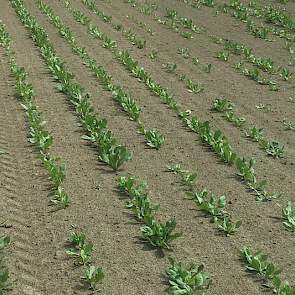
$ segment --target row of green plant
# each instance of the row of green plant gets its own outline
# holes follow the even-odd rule
[[[72,232],[68,240],[69,247],[66,248],[66,253],[77,260],[77,265],[79,266],[83,265],[85,267],[83,280],[88,284],[91,290],[95,290],[97,284],[101,282],[105,276],[105,271],[100,267],[98,267],[92,264],[92,254],[94,247],[92,243],[87,241],[85,234],[81,233]]]
[[[16,82],[15,89],[21,100],[21,104],[25,111],[28,119],[29,127],[29,142],[36,145],[40,153],[40,157],[44,166],[48,172],[50,178],[54,186],[53,195],[50,201],[60,209],[65,208],[69,205],[70,199],[65,190],[63,184],[66,176],[64,164],[60,164],[60,158],[54,157],[50,154],[49,150],[53,143],[53,138],[49,131],[46,128],[46,121],[42,118],[42,114],[35,103],[33,86],[27,80],[27,74],[24,68],[19,66],[16,62],[14,53],[11,47],[12,40],[3,23],[0,22],[0,46],[4,47],[7,56],[9,60],[10,71]]]
[[[118,144],[112,133],[107,127],[107,121],[104,119],[98,119],[91,105],[90,98],[90,94],[86,92],[82,86],[74,80],[74,76],[67,68],[64,61],[59,58],[56,53],[53,45],[49,40],[46,32],[43,27],[40,26],[36,20],[28,11],[24,5],[22,0],[12,0],[11,3],[18,17],[30,33],[35,44],[39,49],[43,58],[58,84],[58,89],[67,96],[69,100],[74,107],[76,113],[79,117],[82,126],[86,133],[83,138],[90,141],[97,146],[98,156],[99,160],[107,164],[116,170],[124,163],[132,158],[131,154],[125,146]],[[65,32],[67,35],[69,32]]]
[[[247,159],[239,157],[229,144],[228,140],[220,130],[213,131],[210,126],[208,121],[203,122],[196,117],[192,115],[190,110],[183,111],[179,104],[166,88],[157,83],[152,79],[150,74],[145,71],[130,55],[128,51],[121,51],[118,57],[121,62],[122,62],[128,71],[134,75],[140,81],[145,84],[148,89],[156,96],[160,97],[161,101],[167,105],[178,114],[178,116],[190,130],[198,134],[203,142],[208,144],[211,148],[219,157],[222,161],[229,165],[235,165],[239,172],[238,175],[246,182],[247,186],[263,199],[269,199],[274,197],[278,194],[273,194],[266,191],[266,181],[258,182],[254,168],[255,163],[255,159]]]
[[[184,82],[186,87],[188,91],[196,94],[201,92],[204,90],[204,86],[201,84],[197,82],[195,82],[189,78],[186,77],[186,75],[180,74],[176,74],[175,71],[177,67],[177,65],[172,63],[167,63],[162,65],[163,68],[166,72],[171,73],[175,73],[179,79],[179,80]],[[96,11],[97,9],[96,5],[94,3],[87,0],[88,2],[87,7],[92,11]],[[126,31],[122,33],[125,35],[127,34],[132,40],[133,38],[133,33],[129,31],[127,33]],[[90,24],[90,20],[86,20],[88,21],[83,24],[91,25],[93,28],[93,26],[94,25]],[[75,12],[78,13],[82,16],[85,16],[80,12]],[[69,0],[65,0],[65,2],[69,4]],[[69,8],[69,5],[66,6]],[[91,5],[88,3],[92,3]],[[142,48],[141,46],[138,48]]]
[[[97,6],[94,1],[88,0],[82,0],[82,2],[89,10],[100,18],[104,21],[111,24],[114,29],[118,31],[122,32],[122,35],[133,44],[137,46],[137,48],[142,49],[146,47],[146,40],[140,38],[136,36],[136,34],[130,29],[124,29],[124,28],[121,22],[120,24],[112,22],[112,16],[108,16],[102,11]],[[66,6],[70,6],[70,1],[66,0],[65,0]],[[79,12],[77,11],[74,13],[79,16]],[[87,23],[91,22],[90,21],[87,17]],[[81,17],[86,17],[82,13]],[[79,17],[75,19],[79,20]]]
[[[129,198],[127,202],[126,207],[131,210],[137,219],[139,221],[144,223],[144,226],[141,227],[142,234],[144,239],[148,241],[152,246],[157,247],[161,249],[169,249],[171,246],[171,242],[182,235],[179,233],[175,233],[174,231],[176,227],[176,220],[174,217],[170,219],[164,223],[157,221],[155,217],[155,213],[159,210],[159,205],[152,203],[151,199],[147,191],[147,184],[144,182],[137,184],[135,177],[131,176],[125,177],[120,177],[118,185],[121,192],[127,194]]]
[[[254,168],[255,162],[252,158],[248,160],[243,157],[239,157],[229,144],[228,140],[220,130],[213,131],[210,126],[208,121],[202,122],[196,117],[191,115],[191,111],[186,111],[182,110],[179,104],[166,88],[154,81],[150,74],[135,60],[131,56],[127,50],[122,50],[117,49],[116,51],[111,50],[128,71],[135,77],[137,81],[144,83],[152,94],[159,97],[163,103],[176,112],[178,116],[190,130],[198,134],[203,142],[208,144],[211,148],[219,157],[224,163],[231,165],[235,165],[239,172],[238,174],[245,182],[250,189],[263,200],[268,200],[277,196],[278,194],[267,192],[266,187],[266,180],[258,182]]]
[[[39,8],[49,19],[52,24],[58,29],[60,36],[66,40],[71,47],[73,52],[81,58],[82,64],[90,70],[103,86],[105,90],[111,92],[114,100],[119,104],[123,111],[127,114],[129,118],[137,123],[137,127],[140,133],[144,135],[147,145],[152,148],[159,149],[165,140],[164,136],[159,131],[155,129],[146,130],[140,118],[141,109],[131,95],[120,86],[116,85],[112,82],[112,76],[105,70],[103,66],[97,64],[97,61],[88,54],[85,48],[80,46],[73,33],[70,28],[66,26],[54,12],[50,6],[45,4],[42,0],[38,0]],[[76,19],[75,14],[86,20],[83,23],[77,20],[84,25],[87,25],[89,34],[104,41],[103,46],[109,49],[116,48],[117,46],[116,42],[112,40],[99,30],[98,28],[91,24],[89,19],[86,19],[84,14],[77,10],[72,10],[70,7],[70,2],[66,0],[66,6],[71,12]],[[105,44],[113,44],[109,46]],[[92,141],[92,137],[88,139]]]
[[[193,20],[185,17],[179,16],[175,9],[167,9],[167,12],[165,16],[165,19],[162,19],[158,14],[154,13],[155,9],[149,9],[149,13],[145,13],[145,4],[141,5],[140,3],[136,3],[135,5],[129,1],[123,1],[126,3],[130,3],[131,7],[135,7],[139,12],[148,15],[154,14],[153,15],[154,20],[158,22],[159,24],[164,25],[179,34],[184,38],[188,39],[192,39],[193,37],[193,33],[187,30],[190,29],[195,33],[200,33],[206,30],[204,27],[196,26],[198,25],[194,24]],[[184,27],[184,30],[181,29],[181,27]]]
[[[253,16],[263,20],[264,22],[275,25],[275,26],[285,28],[295,33],[295,21],[292,16],[282,9],[271,4],[271,5],[260,6],[257,2],[252,1],[246,5],[242,2],[238,0],[231,0],[229,5],[226,5],[226,7],[229,7],[235,10],[241,11],[245,14],[245,18],[249,16]]]
[[[288,44],[295,41],[295,35],[289,32],[295,29],[294,22],[291,17],[281,10],[272,5],[266,6],[263,9],[253,2],[247,5],[238,0],[231,0],[229,4],[224,4],[222,11],[226,13],[230,12],[232,16],[236,18],[243,22],[247,24],[247,30],[253,35],[259,38],[269,40],[269,35],[272,34],[284,39],[285,39]],[[252,19],[252,17],[263,19],[266,25],[257,25]],[[269,24],[273,24],[275,26],[269,26]]]
[[[229,57],[230,53],[236,55],[240,55],[244,58],[234,66],[236,69],[243,74],[253,80],[259,84],[265,85],[269,85],[270,90],[278,90],[278,86],[277,82],[271,79],[263,77],[262,74],[264,72],[270,75],[276,75],[281,77],[284,81],[288,82],[294,80],[294,74],[286,67],[276,67],[273,60],[269,57],[259,57],[255,56],[252,49],[238,42],[232,41],[234,40],[223,39],[215,36],[211,36],[211,38],[214,42],[219,44],[223,44],[223,50],[218,53],[217,57],[223,60],[227,61]],[[252,64],[256,68],[249,69],[244,66],[245,62]]]
[[[241,43],[231,40],[219,38],[215,38],[219,44],[223,44],[224,49],[227,54],[232,53],[235,55],[243,55],[243,60],[254,65],[256,68],[268,73],[272,75],[278,75],[282,77],[284,81],[289,81],[293,79],[293,74],[288,68],[279,66],[280,67],[276,67],[273,60],[269,57],[258,57],[254,54],[252,49]]]
[[[8,291],[12,290],[12,283],[10,278],[10,274],[6,264],[4,252],[4,248],[6,248],[10,242],[10,237],[8,236],[4,236],[0,238],[0,295],[5,295]]]
[[[245,51],[245,55],[246,61],[251,63],[258,68],[250,69],[243,66],[243,61],[234,67],[244,75],[248,77],[252,80],[261,85],[269,85],[269,89],[273,91],[278,91],[278,86],[276,81],[263,77],[259,69],[266,70],[263,68],[266,58],[262,58],[256,57],[252,54],[252,50],[246,47]],[[172,21],[169,25],[175,31],[183,35],[179,28],[179,26],[190,30],[190,32],[186,32],[185,35],[187,38],[191,38],[194,36],[191,34],[195,33],[194,25],[191,19],[184,17],[179,17],[178,12],[174,9],[167,9],[167,13],[166,17]],[[293,78],[293,74],[286,68],[278,68],[277,72],[285,81],[289,81]],[[217,57],[227,62],[229,55],[229,50],[224,50],[217,53]],[[161,20],[160,16],[157,19],[158,23],[167,25],[169,23],[165,20]],[[173,25],[174,18],[182,20],[177,22],[177,24]],[[217,38],[222,41],[218,43],[226,43],[227,40],[223,40],[222,38]],[[210,73],[211,68],[210,63],[207,68]],[[235,43],[237,42],[229,41],[228,42]]]
[[[235,233],[239,229],[241,225],[241,221],[233,222],[231,217],[229,213],[225,210],[226,204],[226,197],[222,196],[218,197],[212,193],[210,195],[207,189],[204,189],[198,192],[196,189],[197,174],[184,169],[178,164],[174,164],[167,166],[168,171],[173,173],[177,175],[180,179],[182,184],[187,187],[187,194],[189,199],[193,200],[197,207],[208,216],[211,217],[211,221],[217,226],[218,230],[224,232],[227,236]]]
[[[257,276],[264,286],[268,288],[278,295],[295,295],[295,285],[291,285],[288,281],[280,279],[280,275],[281,271],[278,267],[268,260],[268,255],[263,253],[262,251],[254,251],[248,247],[244,247],[241,251],[241,255],[246,265],[246,269]]]
[[[266,154],[271,156],[274,158],[279,158],[283,157],[284,153],[284,146],[276,141],[270,141],[265,138],[263,134],[264,130],[255,126],[249,128],[245,127],[246,123],[246,119],[242,117],[237,116],[234,111],[234,105],[229,99],[225,98],[218,98],[213,101],[212,106],[212,110],[222,113],[225,118],[236,126],[241,128],[247,137],[251,139],[253,142],[257,142],[261,148],[265,150]]]

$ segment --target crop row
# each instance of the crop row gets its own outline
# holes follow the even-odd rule
[[[152,93],[160,97],[163,102],[167,104],[180,115],[179,116],[191,130],[199,132],[203,141],[209,143],[220,157],[227,163],[236,165],[239,170],[239,174],[246,182],[249,188],[255,192],[258,200],[263,201],[270,200],[279,196],[278,194],[271,194],[266,191],[266,181],[257,182],[254,167],[255,161],[252,159],[248,161],[243,158],[239,158],[231,149],[226,139],[219,130],[213,133],[210,129],[208,122],[198,122],[195,117],[190,116],[189,112],[181,111],[179,106],[172,96],[168,94],[167,90],[160,85],[156,84],[151,78],[149,74],[144,71],[144,68],[138,66],[137,62],[133,60],[127,51],[111,51],[117,56],[130,72],[140,80],[146,84],[146,85]],[[269,152],[277,152],[277,146],[270,143],[268,148]],[[111,42],[116,42],[107,37]],[[159,87],[158,93],[156,87]],[[198,127],[200,131],[196,131]],[[210,134],[212,137],[210,140]]]
[[[216,39],[220,40],[222,44],[225,43],[226,51],[221,51],[217,53],[216,57],[227,61],[229,56],[229,52],[235,53],[237,55],[244,53],[245,61],[250,63],[254,65],[257,69],[250,70],[244,66],[244,62],[240,62],[240,63],[234,67],[239,70],[243,74],[253,80],[257,83],[263,85],[269,85],[269,89],[277,91],[278,87],[277,82],[267,78],[261,77],[262,74],[259,69],[260,69],[271,74],[279,74],[285,81],[289,81],[293,78],[293,74],[285,67],[281,67],[275,68],[272,60],[268,57],[256,57],[253,53],[252,49],[236,42],[229,40],[224,40],[215,36],[215,40]],[[174,32],[179,33],[181,27],[186,29],[185,39],[193,39],[193,34],[203,32],[200,30],[196,30],[196,26],[192,19],[182,16],[174,9],[166,8],[165,20],[160,17],[156,15],[155,20],[159,23],[166,26],[174,31]],[[239,51],[236,51],[236,48],[230,48],[235,44],[240,46]],[[184,37],[184,33],[180,34]],[[140,6],[138,6],[140,12]],[[190,30],[190,36],[188,33]],[[229,49],[234,49],[234,51]]]
[[[68,240],[69,245],[66,249],[66,253],[70,256],[76,258],[78,266],[83,265],[85,266],[84,276],[83,278],[88,284],[90,289],[95,290],[97,284],[101,282],[105,275],[105,273],[103,269],[92,264],[91,265],[92,259],[92,253],[94,249],[93,244],[87,241],[85,234],[81,233],[77,233],[73,232]]]
[[[242,130],[248,138],[250,138],[253,142],[257,142],[261,148],[265,150],[266,154],[271,156],[274,158],[278,158],[283,157],[284,153],[284,146],[276,141],[270,141],[265,138],[263,134],[263,128],[257,128],[255,125],[250,128],[242,128],[246,123],[246,119],[242,117],[238,117],[234,112],[234,105],[231,101],[226,98],[220,98],[213,101],[212,110],[222,113],[227,120],[231,122]]]
[[[268,261],[268,256],[261,251],[254,252],[253,250],[245,246],[241,251],[241,255],[246,265],[246,269],[250,272],[255,274],[262,281],[264,286],[265,286],[276,294],[281,295],[295,295],[295,285],[290,285],[288,281],[280,279],[281,270],[276,267],[272,262]]]
[[[34,101],[34,91],[32,85],[27,82],[27,74],[24,68],[21,67],[16,63],[13,50],[11,48],[11,37],[7,32],[3,23],[0,23],[0,46],[4,47],[6,54],[9,59],[10,71],[16,82],[15,90],[21,99],[21,104],[26,113],[30,127],[30,136],[29,141],[37,146],[39,150],[41,159],[44,166],[48,172],[50,178],[54,185],[54,195],[51,201],[54,204],[59,208],[64,208],[68,206],[70,202],[70,198],[65,191],[63,185],[65,178],[65,168],[64,164],[59,164],[60,159],[52,156],[49,152],[49,148],[53,143],[53,137],[46,129],[46,123],[42,117],[42,115]]]
[[[254,169],[255,161],[254,159],[247,160],[243,158],[239,158],[232,150],[230,146],[228,147],[226,143],[222,143],[222,139],[226,139],[219,130],[214,133],[211,130],[208,122],[200,122],[196,117],[192,117],[189,112],[181,111],[179,104],[175,100],[168,92],[169,91],[151,79],[151,75],[144,70],[144,68],[139,66],[137,61],[133,60],[128,51],[121,51],[119,56],[121,61],[132,75],[133,75],[145,84],[150,91],[155,95],[160,97],[162,102],[166,103],[172,109],[177,112],[180,117],[190,129],[200,134],[203,141],[208,143],[221,158],[225,162],[231,164],[235,164],[239,171],[239,175],[245,180],[249,188],[256,193],[257,200],[262,201],[266,201],[280,196],[280,194],[274,194],[266,191],[266,181],[257,182]],[[283,147],[278,142],[267,141],[266,148],[269,153],[275,156],[282,156]],[[212,139],[209,138],[211,133]],[[221,143],[217,142],[221,139]]]
[[[145,48],[146,44],[146,40],[144,40],[136,36],[136,34],[129,29],[124,28],[124,27],[121,22],[120,24],[112,22],[112,16],[107,15],[97,7],[93,1],[87,0],[83,0],[82,3],[87,7],[96,15],[102,20],[107,23],[110,23],[115,30],[121,32],[123,36],[139,49],[141,49]],[[68,6],[70,1],[65,1],[66,6]],[[79,19],[79,12],[75,13]]]
[[[125,69],[131,73],[138,81],[144,83],[149,91],[155,96],[158,96],[162,102],[177,113],[179,119],[192,131],[198,134],[203,142],[208,144],[215,153],[227,164],[236,166],[239,171],[239,175],[246,183],[250,189],[262,198],[268,199],[275,195],[266,191],[266,181],[258,182],[256,176],[254,169],[255,161],[254,159],[247,160],[247,159],[239,157],[236,152],[234,152],[227,139],[220,130],[212,131],[208,121],[203,122],[196,117],[191,115],[190,111],[182,110],[179,104],[166,88],[156,82],[151,76],[137,61],[133,59],[127,50],[119,50],[115,51],[111,49],[113,53],[120,62],[124,65]],[[110,49],[104,46],[102,45],[103,48]],[[116,42],[112,40],[111,42]]]
[[[226,14],[230,10],[231,15],[236,18],[245,23],[246,23],[248,31],[255,36],[264,39],[268,38],[269,33],[271,33],[285,39],[286,41],[286,47],[291,54],[292,52],[291,42],[295,42],[295,35],[289,32],[295,32],[295,23],[291,16],[290,16],[283,11],[279,9],[272,5],[261,7],[257,4],[253,3],[246,5],[238,0],[231,0],[229,4],[225,4],[223,10]],[[251,17],[255,17],[263,20],[267,24],[273,24],[274,28],[268,25],[258,26],[254,23]]]
[[[174,63],[164,63],[166,64],[162,64],[162,68],[165,72],[172,73],[173,73],[178,77],[179,81],[182,81],[185,85],[185,86],[188,90],[190,92],[197,94],[203,91],[204,91],[204,87],[201,83],[195,82],[189,78],[184,74],[177,74],[175,71],[177,67],[178,66]],[[87,16],[85,16],[82,12],[75,10],[76,9],[72,10],[70,8],[70,1],[68,0],[64,0],[65,6],[69,9],[70,9],[72,13],[76,20],[83,24],[88,26],[88,30],[91,31],[91,28],[96,28],[96,32],[99,29],[94,25],[90,23],[90,21]],[[97,6],[93,1],[87,0],[88,1],[83,1],[83,3],[88,9],[96,14],[99,10]],[[80,19],[76,19],[75,15],[80,15]],[[103,36],[103,32],[99,35]],[[113,24],[113,28],[115,28],[116,30],[116,28]],[[101,14],[105,15],[102,11]],[[83,21],[79,20],[83,18]],[[112,48],[115,50],[115,47]]]
[[[86,134],[82,138],[89,140],[97,146],[98,157],[100,161],[106,163],[115,170],[116,170],[124,163],[132,158],[132,155],[125,146],[118,144],[112,133],[107,127],[107,121],[104,119],[98,119],[95,114],[90,102],[90,94],[85,92],[84,88],[74,80],[74,75],[66,68],[65,63],[57,55],[53,45],[49,40],[46,32],[29,13],[21,0],[12,0],[12,4],[17,14],[21,21],[30,32],[34,42],[40,50],[43,58],[53,75],[55,80],[59,82],[58,87],[59,91],[65,94],[74,107],[76,114],[79,116],[81,124]]]
[[[103,66],[99,65],[96,60],[89,55],[85,48],[80,46],[76,39],[74,34],[69,27],[65,26],[58,16],[56,16],[50,6],[46,5],[42,0],[38,0],[39,8],[49,19],[52,24],[58,29],[60,36],[68,42],[72,49],[73,53],[77,55],[81,58],[82,64],[86,66],[90,70],[103,86],[105,90],[111,92],[113,99],[119,104],[123,111],[125,111],[129,118],[137,123],[137,127],[139,132],[145,136],[147,146],[158,150],[164,142],[165,138],[158,130],[154,129],[146,130],[140,118],[141,109],[131,95],[120,86],[116,85],[112,82],[112,76],[105,70]],[[95,26],[91,24],[89,19],[79,11],[70,8],[70,1],[65,1],[67,9],[68,8],[77,22],[88,26],[88,31],[91,35],[104,41],[103,47],[110,49],[113,49],[117,47],[117,43],[108,37]],[[92,137],[88,139],[92,141]]]
[[[174,259],[171,259],[171,266],[167,270],[167,274],[170,284],[169,293],[174,295],[179,294],[179,290],[204,290],[208,288],[210,280],[209,279],[208,274],[203,271],[204,265],[198,266],[192,264],[187,267],[180,263],[176,263]],[[73,233],[69,240],[73,247],[65,251],[70,255],[77,257],[80,264],[86,264],[87,266],[84,279],[88,282],[90,288],[94,289],[97,283],[101,281],[104,275],[104,271],[100,268],[87,264],[90,262],[92,250],[92,243],[86,242],[83,235]],[[170,219],[164,225],[153,218],[153,213],[149,216],[149,223],[146,219],[145,225],[142,229],[144,237],[153,245],[162,248],[170,248],[170,242],[180,235],[177,233],[171,233],[177,224],[174,218]],[[32,17],[24,6],[22,0],[13,0],[13,5],[17,13],[20,17],[22,21],[26,24],[26,19],[29,19],[32,24],[31,31],[33,39],[36,40],[39,36],[35,34],[36,30],[41,33],[45,40],[49,42],[43,28],[39,26],[35,19]],[[136,195],[137,188],[143,185],[136,186],[130,185],[130,180],[133,178],[127,178],[126,191],[131,194],[135,193],[131,199],[130,197],[129,207],[135,211],[145,214],[144,208],[151,209],[144,201],[146,198],[142,195]],[[124,188],[124,178],[120,178],[120,187]],[[151,208],[153,212],[155,208]],[[145,219],[148,215],[144,215]],[[128,188],[132,189],[129,192]],[[190,277],[189,281],[186,280]]]
[[[167,166],[168,171],[173,173],[177,175],[180,179],[183,185],[187,187],[187,191],[186,193],[189,199],[193,200],[197,207],[208,216],[211,217],[211,222],[215,223],[220,231],[223,231],[226,235],[230,235],[235,233],[239,229],[241,225],[241,221],[233,222],[229,213],[225,210],[226,202],[226,197],[223,195],[219,197],[215,196],[212,192],[210,195],[207,189],[200,190],[196,191],[195,186],[196,186],[197,174],[183,169],[179,164],[175,164]]]

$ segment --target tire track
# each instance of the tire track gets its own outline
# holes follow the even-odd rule
[[[11,92],[14,86],[9,80],[8,65],[3,65],[1,71],[4,75],[0,88],[0,149],[1,153],[0,158],[0,186],[1,200],[3,205],[2,216],[11,227],[5,230],[5,234],[10,235],[12,243],[9,249],[10,253],[7,260],[11,274],[12,279],[16,281],[13,290],[10,294],[41,295],[38,291],[38,281],[34,272],[36,262],[33,253],[32,245],[31,241],[32,233],[30,229],[30,217],[27,209],[26,186],[31,180],[32,173],[28,173],[28,168],[32,168],[32,161],[34,156],[28,145],[23,140],[25,135],[24,126],[25,126],[24,117],[18,114],[18,106],[15,106],[16,102]],[[23,153],[23,146],[28,147],[27,152]]]

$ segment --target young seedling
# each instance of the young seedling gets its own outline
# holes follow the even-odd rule
[[[107,163],[108,164],[112,167],[114,171],[117,171],[120,166],[124,163],[128,161],[132,158],[132,155],[125,146],[119,145],[114,145],[110,146],[108,143],[106,146],[101,146],[99,157],[100,160]]]
[[[139,197],[142,196],[147,195],[147,191],[146,193],[147,188],[147,184],[144,182],[142,182],[138,185],[136,185],[136,182],[135,177],[130,176],[126,177],[125,176],[121,176],[119,179],[119,188],[122,193],[126,193],[131,199],[135,197]]]
[[[155,60],[156,59],[158,55],[158,51],[154,50],[153,49],[149,55],[149,58],[153,60]]]
[[[284,129],[290,131],[288,130],[293,131],[295,131],[295,123],[289,122],[288,122],[285,120],[283,120]]]
[[[164,142],[165,141],[165,137],[158,131],[155,129],[150,129],[152,130],[145,131],[145,133],[144,134],[147,141],[147,145],[158,150]]]
[[[188,79],[186,81],[186,87],[187,87],[189,92],[194,93],[196,94],[201,92],[204,91],[204,86],[202,84],[198,83],[194,83],[192,80]]]
[[[173,164],[167,166],[168,171],[172,172],[180,176],[182,183],[187,186],[191,191],[195,185],[195,183],[197,179],[197,174],[186,170],[183,170],[179,164]]]
[[[233,111],[226,111],[225,113],[225,117],[228,121],[233,123],[235,126],[240,127],[246,122],[246,119],[245,118],[236,116]]]
[[[127,202],[126,207],[132,211],[136,216],[139,220],[144,221],[145,223],[149,220],[153,219],[155,214],[158,210],[159,209],[159,205],[157,204],[153,204],[147,194],[142,194],[144,195],[138,195],[134,197],[129,201]]]
[[[208,289],[211,283],[211,278],[210,280],[209,274],[204,271],[204,265],[200,265],[198,266],[193,263],[187,266],[186,266],[180,262],[177,263],[173,258],[169,257],[169,262],[170,260],[171,265],[166,271],[168,278],[170,286],[168,289],[168,293],[172,295],[178,295],[182,294],[187,295],[204,295],[206,290]]]
[[[265,146],[265,150],[267,153],[269,155],[275,158],[282,158],[284,153],[284,145],[283,145],[278,142],[274,141],[269,141],[271,142],[267,142]]]
[[[208,215],[212,217],[211,221],[214,222],[217,218],[225,216],[229,215],[228,214],[225,210],[226,203],[226,199],[225,196],[223,196],[217,197],[213,194],[212,193],[209,199],[209,194],[207,190],[205,188],[204,190],[187,194],[189,197],[189,199],[192,199],[198,207]]]
[[[170,249],[171,245],[170,245],[172,241],[176,239],[182,235],[181,233],[173,233],[176,227],[176,222],[175,218],[171,218],[165,223],[161,223],[157,221],[154,219],[147,221],[147,225],[146,225],[141,228],[142,232],[144,238],[150,242],[153,246],[158,247],[161,249]]]
[[[177,65],[174,63],[166,63],[168,64],[163,64],[162,67],[164,68],[166,72],[170,73],[174,73],[176,71]]]
[[[248,131],[246,131],[246,136],[252,139],[252,141],[257,142],[259,142],[264,138],[263,133],[264,129],[262,128],[258,128],[254,126],[253,127],[248,129]]]
[[[69,197],[66,193],[63,187],[59,186],[55,192],[54,195],[53,199],[51,199],[51,202],[57,206],[57,208],[62,209],[64,209],[69,206],[70,202],[70,198]]]
[[[223,51],[221,51],[217,53],[216,57],[221,60],[224,61],[228,61],[229,56],[229,52]]]
[[[212,109],[217,111],[220,112],[224,112],[229,111],[233,109],[234,105],[231,101],[226,98],[218,98],[213,101]]]
[[[194,65],[198,65],[199,63],[199,59],[196,57],[192,57],[192,61]]]
[[[273,290],[275,294],[282,295],[294,295],[295,293],[295,285],[290,285],[288,281],[284,281],[282,280],[277,276],[275,276],[272,280],[272,282],[274,286],[274,290]]]
[[[85,281],[89,284],[90,289],[94,290],[96,289],[96,285],[102,281],[104,277],[105,276],[104,271],[102,268],[94,266],[95,265],[90,265],[86,268],[85,273],[85,278],[84,276]]]
[[[261,251],[253,252],[250,248],[246,247],[245,247],[241,250],[241,254],[244,259],[245,259],[247,271],[248,269],[250,272],[254,272],[256,273],[265,280],[271,280],[279,275],[281,271],[274,266],[274,264],[268,261],[268,256]]]
[[[82,234],[72,233],[69,239],[69,241],[72,245],[74,247],[68,248],[66,249],[66,253],[71,256],[76,257],[79,259],[79,263],[85,265],[91,262],[91,256],[93,248],[93,244],[89,242],[86,242],[86,238],[84,234]]]
[[[214,220],[216,225],[217,225],[218,229],[226,233],[227,236],[231,235],[238,231],[242,223],[241,221],[233,222],[231,220],[229,216],[225,216],[221,218],[217,218]]]
[[[183,58],[188,59],[190,56],[189,49],[187,48],[178,48],[177,53],[178,51],[178,55],[179,53]]]
[[[281,74],[280,72],[281,77],[285,80],[283,81],[289,81],[293,79],[293,73],[290,72],[289,69],[285,68],[283,68]]]
[[[287,229],[291,231],[295,231],[295,210],[293,206],[292,205],[291,201],[288,201],[287,207],[282,209],[282,214],[285,221],[284,220],[283,224],[286,228]]]

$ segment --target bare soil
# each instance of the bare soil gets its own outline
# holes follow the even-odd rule
[[[45,1],[75,33],[77,40],[113,77],[114,82],[128,90],[142,108],[142,118],[147,128],[157,128],[165,135],[166,141],[159,151],[147,148],[134,123],[121,111],[109,92],[104,91],[102,87],[60,36],[55,28],[39,10],[35,0],[24,0],[25,5],[46,30],[59,55],[66,63],[77,79],[91,95],[95,112],[108,120],[108,124],[118,141],[132,150],[133,158],[116,173],[99,163],[94,149],[81,139],[82,129],[65,96],[56,90],[56,85],[41,56],[8,1],[0,1],[0,17],[12,37],[17,63],[25,68],[35,91],[36,103],[41,110],[54,139],[52,153],[60,156],[65,163],[67,176],[65,186],[72,200],[70,207],[56,212],[49,204],[50,183],[38,157],[38,152],[28,141],[28,127],[24,112],[14,90],[14,81],[9,74],[7,59],[1,49],[0,112],[0,149],[6,152],[0,155],[0,202],[2,210],[0,222],[5,221],[7,228],[0,228],[0,235],[10,235],[12,242],[7,254],[7,259],[15,287],[9,294],[20,295],[84,294],[88,292],[80,281],[82,272],[65,253],[66,241],[72,231],[81,229],[94,244],[93,261],[106,270],[106,276],[99,288],[100,294],[125,295],[149,295],[164,294],[168,284],[165,271],[169,264],[167,257],[171,255],[184,262],[203,263],[212,278],[212,285],[207,293],[218,295],[230,294],[234,295],[265,294],[267,289],[254,277],[249,275],[240,259],[239,250],[245,245],[268,252],[272,261],[282,269],[282,277],[294,283],[295,274],[294,233],[286,231],[282,224],[280,206],[285,206],[288,199],[294,201],[295,145],[295,132],[283,130],[282,119],[294,122],[295,103],[288,102],[288,97],[294,95],[294,82],[279,81],[282,86],[278,92],[273,92],[237,73],[233,68],[235,57],[227,63],[213,57],[222,47],[209,41],[212,34],[242,42],[252,48],[257,56],[270,56],[277,65],[286,66],[291,57],[281,41],[269,42],[255,38],[247,33],[244,25],[228,15],[221,14],[215,17],[213,8],[192,9],[181,1],[173,0],[153,1],[159,4],[158,15],[165,16],[165,7],[173,8],[208,30],[191,40],[187,40],[120,0],[110,2],[96,1],[100,9],[112,17],[113,23],[120,23],[148,42],[146,48],[141,50],[132,45],[118,32],[87,10],[79,0],[72,0],[72,6],[82,11],[104,32],[117,41],[120,48],[129,50],[154,79],[169,89],[183,106],[225,133],[233,147],[242,155],[256,158],[256,170],[259,178],[268,180],[270,189],[283,193],[281,198],[271,202],[259,203],[236,176],[235,168],[225,165],[192,133],[187,131],[175,114],[124,69],[109,50],[102,48],[100,41],[91,38],[86,28],[77,23],[59,1]],[[175,215],[178,229],[184,235],[174,242],[172,250],[161,253],[141,241],[140,224],[135,221],[124,206],[126,200],[117,191],[118,178],[122,175],[135,175],[142,181],[147,181],[152,200],[161,206],[158,217],[163,221]],[[185,191],[173,174],[167,173],[166,165],[170,163],[178,163],[187,169],[198,172],[198,188],[206,188],[218,195],[226,195],[228,202],[227,207],[234,219],[242,221],[242,228],[234,236],[226,237],[218,232],[215,227],[185,196]],[[236,104],[236,112],[258,127],[265,129],[266,137],[283,143],[286,149],[285,158],[274,160],[219,114],[211,111],[212,100],[225,95]],[[197,95],[188,92],[183,83],[176,77],[162,70],[162,63],[176,62],[178,71],[184,73],[193,80],[204,84],[205,91]],[[212,63],[213,69],[209,75],[177,54],[177,48],[188,47],[192,55],[198,57],[202,65]],[[156,34],[152,37],[125,16],[132,15],[152,27]],[[255,107],[260,103],[272,105],[272,112],[263,112]],[[158,62],[147,57],[153,48],[159,52]],[[288,4],[287,8],[294,12],[294,4]]]

